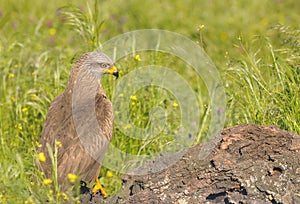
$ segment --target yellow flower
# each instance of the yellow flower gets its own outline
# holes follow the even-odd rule
[[[130,98],[131,100],[136,101],[137,100],[137,96],[136,95],[132,95]]]
[[[65,200],[69,200],[68,195],[67,194],[63,192],[64,193],[59,193],[58,192],[57,197],[61,197]]]
[[[16,98],[14,97],[12,97],[10,98],[12,102],[15,102],[16,100]]]
[[[34,204],[34,200],[31,198],[30,198],[24,202],[26,203],[24,204]]]
[[[221,38],[224,42],[225,41],[228,39],[228,34],[226,32],[222,32],[221,34]]]
[[[43,182],[44,185],[47,185],[52,183],[52,180],[50,179],[44,179]]]
[[[134,106],[137,104],[134,102],[131,103],[133,107]]]
[[[23,113],[27,113],[28,112],[28,108],[24,107],[23,109],[22,107],[22,111]]]
[[[37,95],[35,94],[31,94],[31,99],[34,100],[38,100]]]
[[[179,106],[175,101],[173,104],[173,108],[174,106],[175,108]]]
[[[56,29],[54,28],[50,28],[49,30],[49,34],[53,36],[56,34]]]
[[[200,31],[204,29],[205,25],[202,24],[198,26],[197,30]]]
[[[62,143],[60,141],[56,141],[56,144],[58,147],[62,147]]]
[[[125,125],[124,129],[129,129],[133,126],[130,124],[126,124],[128,125]]]
[[[110,178],[114,176],[112,172],[111,171],[107,171],[106,175],[109,179]]]
[[[41,145],[37,140],[35,143],[37,147],[42,147],[42,143]]]
[[[6,197],[2,194],[0,194],[0,203],[7,203],[7,201]]]
[[[75,182],[78,176],[74,174],[71,173],[70,172],[67,176],[70,182],[73,183]]]
[[[136,54],[138,55],[135,55],[134,59],[137,61],[141,61],[140,55]]]
[[[23,129],[21,124],[19,123],[17,126],[18,129],[21,130]]]
[[[15,63],[14,68],[18,68],[18,64],[16,64]]]
[[[14,78],[14,74],[12,73],[11,72],[8,76],[8,78]]]
[[[263,18],[261,21],[264,26],[267,26],[269,24],[269,20],[267,18]]]
[[[44,162],[46,161],[46,158],[43,152],[42,152],[37,155],[37,156],[39,160],[39,161]]]

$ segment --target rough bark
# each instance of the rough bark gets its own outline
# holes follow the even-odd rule
[[[217,142],[213,150],[205,159],[201,160],[199,158],[202,147],[209,144],[201,144],[189,149],[186,155],[181,158],[178,162],[169,168],[162,171],[144,176],[132,176],[124,175],[122,188],[118,194],[114,196],[103,200],[100,196],[93,197],[92,203],[173,203],[177,204],[200,203],[300,203],[300,136],[281,130],[275,126],[241,125],[228,128],[222,131],[216,140]]]

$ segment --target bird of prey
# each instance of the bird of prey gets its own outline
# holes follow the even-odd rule
[[[105,94],[101,84],[101,79],[104,74],[111,74],[118,78],[118,72],[112,60],[102,52],[90,52],[82,55],[76,62],[71,72],[67,86],[64,92],[56,97],[52,102],[45,120],[41,138],[39,142],[41,145],[37,152],[43,152],[46,158],[45,162],[41,162],[41,167],[45,174],[46,178],[53,178],[53,166],[49,154],[49,146],[53,150],[58,141],[60,145],[58,149],[57,162],[57,176],[59,184],[63,187],[68,185],[68,174],[74,174],[79,175],[82,181],[90,183],[96,181],[96,185],[99,189],[92,190],[101,190],[104,196],[105,192],[99,184],[98,178],[101,167],[101,162],[104,156],[105,151],[111,139],[113,131],[113,113],[112,104]]]

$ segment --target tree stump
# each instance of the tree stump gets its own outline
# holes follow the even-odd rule
[[[118,194],[106,199],[96,196],[92,199],[92,203],[170,203],[179,204],[202,203],[282,203],[300,203],[300,136],[281,130],[275,126],[243,125],[229,127],[221,132],[212,152],[203,160],[199,159],[200,153],[204,143],[191,148],[176,164],[160,172],[143,176],[134,176],[124,175],[122,188]]]

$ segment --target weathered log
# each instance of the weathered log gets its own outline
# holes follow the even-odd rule
[[[199,159],[202,147],[209,144],[204,143],[191,148],[175,165],[156,173],[143,176],[134,176],[124,175],[122,188],[118,194],[104,200],[99,196],[93,198],[92,203],[174,203],[178,204],[193,203],[300,203],[300,136],[281,130],[275,126],[239,125],[238,126],[230,127],[221,132],[212,152],[203,160]]]

